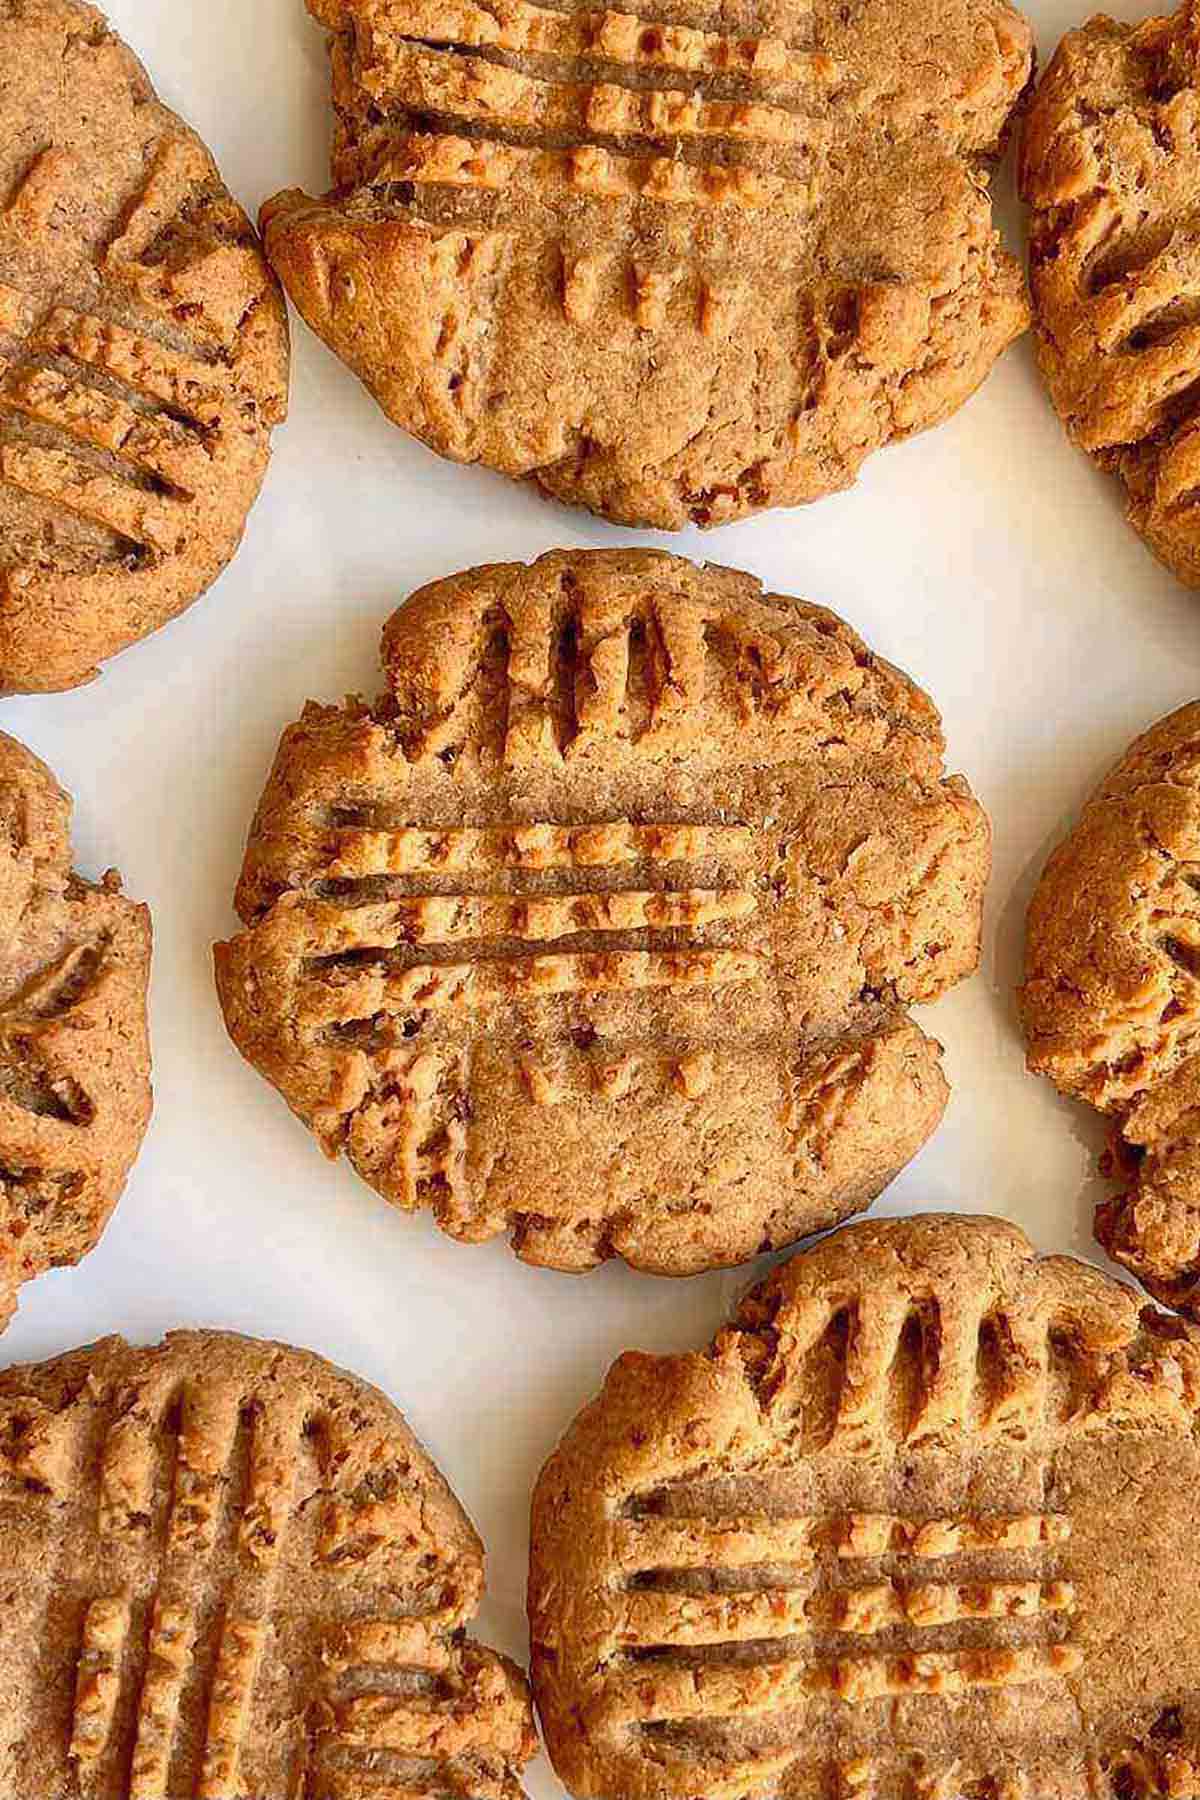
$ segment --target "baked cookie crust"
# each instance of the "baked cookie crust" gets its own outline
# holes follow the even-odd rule
[[[1030,271],[1039,364],[1053,402],[1072,440],[1123,483],[1128,520],[1158,558],[1189,585],[1200,585],[1200,428],[1196,423],[1200,357],[1200,7],[1188,2],[1172,15],[1126,25],[1099,14],[1063,40],[1029,107],[1020,152],[1020,188],[1030,207]]]
[[[520,1770],[536,1748],[526,1682],[515,1665],[465,1635],[484,1588],[483,1548],[461,1507],[399,1413],[377,1390],[304,1351],[216,1332],[177,1332],[149,1350],[112,1338],[42,1364],[0,1372],[0,1559],[7,1621],[0,1653],[0,1792],[49,1800],[139,1800],[185,1794],[208,1800],[278,1800],[307,1793],[325,1800],[379,1800],[384,1793],[521,1800]]]
[[[1063,1257],[1037,1259],[1023,1234],[1001,1221],[940,1216],[850,1226],[774,1271],[702,1355],[623,1355],[546,1464],[533,1497],[529,1601],[533,1684],[548,1748],[562,1782],[580,1800],[686,1800],[699,1794],[787,1800],[950,1800],[994,1794],[1025,1800],[1147,1800],[1200,1785],[1200,1635],[1193,1598],[1200,1565],[1200,1338],[1096,1269]]]
[[[0,607],[0,692],[63,689],[91,679],[101,661],[164,624],[202,594],[233,555],[266,470],[271,429],[287,412],[288,347],[286,307],[252,228],[196,134],[158,101],[144,70],[95,7],[70,0],[0,0]]]
[[[1028,319],[1022,275],[993,230],[986,172],[1032,69],[1031,32],[1020,14],[994,0],[867,0],[851,9],[826,0],[772,0],[715,9],[687,0],[662,0],[649,16],[507,0],[308,0],[311,13],[332,32],[333,192],[317,200],[293,188],[268,201],[260,217],[269,256],[303,317],[366,385],[388,416],[442,455],[495,468],[621,523],[669,528],[718,524],[765,507],[809,501],[850,484],[870,451],[942,420],[968,397]]]
[[[42,762],[10,736],[0,733],[0,1313],[1,1323],[11,1311],[19,1284],[53,1266],[77,1262],[95,1246],[115,1206],[143,1138],[151,1110],[147,1001],[151,948],[149,910],[120,893],[120,876],[110,870],[98,884],[86,881],[71,868],[70,801]]]
[[[1048,1076],[1062,1092],[1086,1101],[1113,1119],[1112,1175],[1127,1184],[1124,1192],[1097,1210],[1096,1233],[1105,1248],[1166,1302],[1200,1317],[1200,994],[1200,702],[1192,702],[1159,721],[1135,741],[1088,802],[1075,829],[1051,856],[1029,908],[1022,1006],[1030,1069]]]
[[[947,1096],[938,1047],[903,1010],[934,998],[975,969],[991,841],[986,817],[962,778],[943,775],[943,736],[932,702],[826,609],[764,592],[752,576],[648,551],[555,552],[534,563],[478,567],[422,590],[384,628],[388,690],[375,705],[310,706],[284,736],[251,833],[235,903],[246,930],[215,950],[218,988],[231,1037],[323,1144],[402,1210],[431,1209],[442,1230],[469,1242],[509,1231],[517,1255],[559,1268],[585,1269],[610,1256],[669,1275],[737,1262],[830,1224],[870,1203],[934,1130]]]

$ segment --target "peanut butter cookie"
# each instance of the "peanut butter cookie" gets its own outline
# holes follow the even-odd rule
[[[965,400],[1028,320],[1022,277],[993,230],[985,170],[1032,68],[1029,28],[1002,0],[771,0],[728,6],[661,0],[648,15],[515,0],[309,0],[310,11],[333,33],[334,191],[320,201],[290,189],[262,209],[267,252],[303,317],[365,383],[389,417],[446,457],[485,464],[618,521],[670,528],[721,523],[766,506],[806,502],[848,485],[871,450],[942,420]]]
[[[1049,1077],[1061,1091],[1087,1101],[1114,1120],[1112,1173],[1127,1183],[1124,1193],[1097,1211],[1097,1235],[1107,1250],[1134,1271],[1155,1296],[1200,1317],[1200,870],[1200,702],[1193,702],[1161,720],[1134,743],[1088,803],[1074,831],[1052,855],[1030,905],[1022,1002],[1030,1068]]]
[[[430,1208],[444,1231],[470,1241],[511,1230],[518,1255],[560,1268],[587,1268],[609,1255],[671,1275],[739,1261],[831,1223],[868,1204],[926,1140],[946,1103],[938,1050],[902,1009],[934,998],[975,968],[990,847],[986,818],[960,777],[944,778],[941,725],[930,701],[824,608],[764,593],[753,577],[652,552],[613,550],[474,569],[425,589],[392,617],[383,636],[389,690],[376,705],[311,706],[285,734],[249,842],[236,902],[246,930],[217,949],[217,979],[230,1035],[319,1138],[400,1209]]]
[[[47,768],[18,742],[0,732],[0,1323],[12,1308],[17,1285],[55,1265],[76,1262],[95,1245],[118,1199],[148,1123],[151,1108],[150,1063],[146,1013],[151,941],[149,911],[121,894],[119,877],[112,870],[94,885],[71,870],[70,802]]]
[[[1200,1337],[1097,1270],[1064,1257],[1037,1260],[1022,1233],[999,1221],[943,1216],[852,1226],[774,1271],[702,1355],[623,1355],[547,1463],[534,1492],[529,1599],[533,1685],[550,1753],[563,1783],[580,1800],[687,1800],[699,1794],[829,1800],[1138,1800],[1200,1791],[1200,1630],[1193,1596],[1200,1571]]]
[[[186,1794],[200,1800],[384,1800],[393,1795],[521,1800],[520,1770],[536,1746],[525,1680],[511,1663],[464,1635],[483,1593],[483,1549],[465,1514],[398,1412],[379,1392],[306,1352],[225,1334],[190,1331],[143,1350],[112,1338],[41,1365],[0,1372],[0,1561],[6,1617],[0,1648],[0,1793],[50,1800],[161,1800]]]
[[[0,691],[52,690],[87,681],[103,659],[164,624],[206,589],[235,551],[267,466],[270,429],[286,411],[288,361],[286,311],[252,228],[194,133],[157,101],[147,75],[95,7],[71,0],[0,0]]]
[[[1030,261],[1039,362],[1053,401],[1073,441],[1124,483],[1129,521],[1159,558],[1184,582],[1200,585],[1200,187],[1200,8],[1190,0],[1171,16],[1124,25],[1101,14],[1064,38],[1032,102],[1021,147],[1021,187],[1032,210]]]

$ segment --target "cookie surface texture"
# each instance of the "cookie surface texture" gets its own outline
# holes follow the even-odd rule
[[[533,1501],[530,1594],[532,1678],[549,1752],[568,1791],[584,1800],[682,1800],[701,1794],[752,1800],[974,1800],[1137,1800],[1194,1793],[1200,1780],[1200,1634],[1192,1598],[1198,1565],[1200,1344],[1190,1326],[1149,1306],[1101,1272],[1065,1257],[1038,1261],[1022,1233],[1000,1221],[942,1216],[851,1226],[775,1271],[703,1355],[621,1357],[544,1468]]]
[[[372,1800],[389,1793],[521,1800],[520,1769],[535,1748],[526,1683],[513,1664],[464,1635],[484,1590],[483,1548],[461,1507],[397,1410],[376,1390],[309,1353],[216,1332],[186,1332],[145,1350],[111,1339],[43,1364],[0,1373],[0,1556],[6,1601],[0,1791],[52,1800],[294,1800]]]
[[[266,469],[270,430],[286,411],[288,356],[285,306],[250,223],[222,183],[213,159],[188,126],[158,102],[144,70],[95,8],[70,0],[0,0],[0,691],[58,690],[88,680],[100,661],[161,626],[205,591],[233,554]]]
[[[1097,1210],[1097,1234],[1109,1253],[1132,1269],[1155,1295],[1200,1317],[1200,707],[1197,701],[1165,717],[1137,739],[1087,804],[1075,829],[1051,856],[1029,908],[1022,1006],[1030,1068],[1049,1077],[1061,1091],[1094,1105],[1114,1122],[1112,1173],[1128,1184],[1125,1192]]]
[[[1171,16],[1126,25],[1100,15],[1064,38],[1033,100],[1022,137],[1020,187],[1032,209],[1030,271],[1039,362],[1052,399],[1072,440],[1123,483],[1129,521],[1159,558],[1188,584],[1200,584],[1200,435],[1196,412],[1200,362],[1200,219],[1195,208],[1200,166],[1200,7],[1188,4]]]
[[[43,763],[9,736],[0,735],[0,1321],[11,1310],[17,1285],[53,1266],[76,1262],[95,1245],[118,1199],[148,1123],[151,1102],[147,1007],[152,932],[148,909],[124,896],[112,871],[95,885],[71,870],[70,801]]]
[[[1028,320],[1022,275],[993,230],[985,170],[1031,70],[1030,30],[1019,14],[994,0],[867,0],[851,9],[823,0],[773,0],[715,8],[692,0],[662,0],[648,16],[516,0],[310,0],[310,10],[333,32],[334,191],[320,200],[290,189],[262,209],[267,252],[304,319],[365,383],[388,416],[441,454],[535,480],[548,493],[625,523],[674,528],[719,523],[768,506],[809,501],[848,485],[871,450],[942,420],[965,400]]]
[[[943,991],[975,967],[990,846],[987,820],[961,777],[943,778],[941,725],[930,701],[824,608],[764,593],[753,577],[652,552],[564,553],[472,570],[423,590],[390,619],[383,638],[390,692],[373,708],[312,705],[285,734],[251,834],[236,903],[247,930],[217,950],[218,985],[232,1038],[319,1137],[399,1208],[430,1207],[443,1230],[469,1241],[509,1230],[520,1256],[562,1268],[585,1268],[610,1255],[672,1275],[745,1259],[866,1206],[927,1138],[946,1102],[938,1048],[902,1011]]]

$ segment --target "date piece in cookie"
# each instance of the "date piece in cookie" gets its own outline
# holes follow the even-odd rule
[[[275,1344],[205,1331],[173,1334],[152,1350],[110,1339],[43,1364],[0,1372],[0,1565],[6,1624],[0,1643],[0,1793],[46,1800],[157,1800],[186,1795],[201,1800],[388,1800],[391,1795],[521,1800],[520,1770],[536,1745],[525,1679],[510,1662],[464,1635],[484,1589],[483,1549],[466,1515],[397,1410],[375,1389],[310,1354]]]
[[[71,869],[70,801],[43,763],[12,738],[0,732],[0,1323],[9,1314],[18,1284],[56,1265],[74,1263],[94,1247],[119,1197],[149,1120],[151,1100],[146,1008],[152,931],[148,910],[121,894],[119,877],[111,870],[97,884],[85,880]]]
[[[931,701],[824,608],[765,593],[751,576],[648,551],[553,553],[534,563],[480,567],[421,590],[384,630],[388,692],[374,705],[310,706],[285,734],[253,827],[235,903],[247,929],[216,951],[218,985],[231,1037],[319,1138],[400,1209],[430,1208],[444,1231],[469,1241],[511,1230],[515,1251],[529,1261],[582,1270],[609,1256],[670,1275],[736,1262],[830,1224],[871,1203],[940,1120],[947,1092],[936,1046],[905,1014],[907,1004],[932,1000],[975,968],[990,847],[987,820],[962,778],[943,776],[943,734]]]
[[[292,189],[267,202],[261,218],[268,254],[304,319],[364,382],[389,417],[445,457],[487,465],[624,523],[664,527],[717,524],[765,507],[810,501],[850,484],[868,453],[944,419],[968,398],[1028,319],[1022,274],[994,231],[985,170],[1032,68],[1028,24],[1001,0],[762,0],[734,7],[659,0],[647,15],[536,0],[309,0],[310,11],[333,33],[334,190],[321,200]]]
[[[200,596],[233,555],[267,467],[270,431],[286,411],[288,352],[285,306],[252,227],[223,184],[212,158],[189,127],[159,103],[144,70],[94,7],[71,0],[0,0],[0,692],[73,687],[95,675],[97,663],[158,628]]]
[[[1113,1172],[1127,1183],[1125,1192],[1097,1210],[1099,1241],[1159,1298],[1200,1318],[1200,702],[1193,702],[1161,720],[1135,742],[1088,802],[1075,829],[1049,860],[1029,909],[1022,1007],[1030,1069],[1049,1076],[1061,1091],[1089,1102],[1114,1120]]]
[[[1124,483],[1128,519],[1156,555],[1184,582],[1200,586],[1200,7],[1188,3],[1171,16],[1128,25],[1099,14],[1063,40],[1032,102],[1023,133],[1020,180],[1023,196],[1032,208],[1030,266],[1039,362],[1054,404],[1072,440]]]
[[[1068,1258],[1037,1259],[1024,1235],[1002,1221],[941,1216],[852,1226],[774,1271],[703,1354],[621,1357],[544,1468],[533,1501],[529,1602],[533,1685],[550,1754],[566,1788],[581,1800],[688,1800],[698,1795],[778,1800],[1137,1800],[1200,1792],[1200,1629],[1194,1599],[1200,1568],[1200,1337],[1098,1270]]]

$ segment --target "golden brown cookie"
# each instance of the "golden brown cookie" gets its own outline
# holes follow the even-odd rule
[[[1097,1236],[1111,1254],[1132,1269],[1157,1297],[1200,1317],[1200,900],[1200,702],[1192,702],[1157,723],[1133,744],[1087,804],[1075,829],[1049,860],[1029,909],[1022,1007],[1030,1068],[1110,1116],[1114,1123],[1112,1174],[1128,1183],[1125,1192],[1097,1210]]]
[[[767,0],[721,7],[663,0],[646,16],[531,0],[307,0],[332,37],[335,190],[320,201],[289,189],[262,209],[267,252],[304,319],[365,383],[389,417],[446,457],[484,464],[621,522],[672,528],[719,523],[767,506],[808,501],[850,484],[869,452],[943,419],[967,398],[1028,319],[1022,276],[993,231],[985,170],[1032,68],[1028,24],[1001,0]]]
[[[865,1207],[925,1141],[946,1103],[939,1051],[902,1009],[936,997],[975,967],[990,846],[987,820],[961,777],[944,778],[941,725],[930,700],[823,608],[765,593],[751,576],[654,552],[555,552],[534,563],[480,567],[422,590],[394,615],[383,632],[388,691],[375,705],[310,706],[285,734],[252,830],[236,901],[246,931],[216,950],[218,983],[230,1035],[319,1138],[400,1209],[430,1208],[445,1232],[472,1241],[510,1230],[519,1256],[561,1268],[587,1268],[609,1255],[671,1275],[743,1260]]]
[[[233,555],[267,466],[270,430],[286,412],[288,359],[286,309],[249,222],[224,186],[212,158],[189,127],[159,103],[144,70],[95,7],[70,0],[0,0],[0,691],[60,690],[91,678],[99,662],[165,623],[203,592]]]
[[[1200,1792],[1200,1629],[1193,1596],[1200,1571],[1200,1336],[1097,1270],[1064,1257],[1038,1260],[1022,1233],[1001,1221],[943,1216],[852,1226],[774,1271],[702,1355],[624,1355],[552,1455],[534,1492],[529,1597],[533,1685],[549,1750],[561,1780],[578,1800],[688,1800],[697,1795],[780,1800],[1141,1800]]]
[[[276,1344],[205,1331],[173,1334],[155,1349],[135,1349],[115,1337],[36,1366],[0,1372],[0,1556],[5,1626],[0,1642],[0,1792],[14,1800],[298,1800],[521,1799],[520,1769],[536,1747],[525,1680],[512,1663],[464,1635],[484,1590],[483,1549],[466,1515],[397,1410],[375,1389],[310,1354]]]
[[[1039,361],[1054,404],[1074,442],[1124,483],[1129,520],[1156,555],[1186,583],[1200,584],[1200,206],[1200,6],[1189,0],[1174,15],[1125,25],[1100,14],[1063,40],[1032,102],[1023,134],[1020,182],[1032,210],[1030,262]]]
[[[71,868],[70,801],[43,763],[13,739],[0,732],[0,1324],[11,1309],[17,1285],[55,1265],[75,1263],[95,1245],[116,1203],[149,1121],[151,1101],[146,1008],[152,934],[148,909],[123,896],[115,870],[92,884]]]

